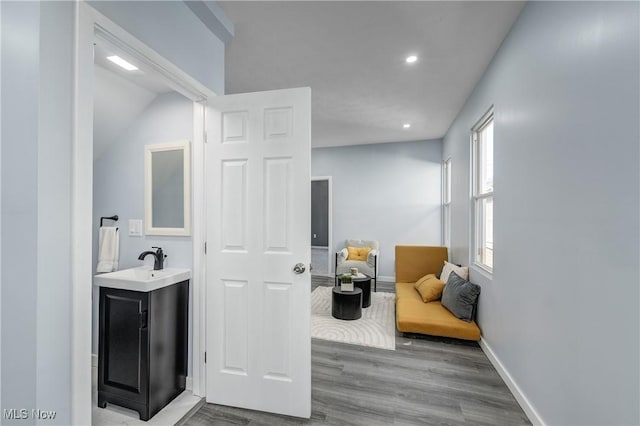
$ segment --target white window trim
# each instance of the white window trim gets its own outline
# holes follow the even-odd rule
[[[493,268],[483,263],[478,260],[478,244],[477,240],[478,230],[477,222],[478,214],[478,206],[482,200],[487,199],[493,200],[494,196],[493,187],[490,191],[482,192],[479,191],[479,175],[477,144],[478,140],[477,135],[490,121],[494,119],[494,107],[492,105],[471,129],[471,186],[470,227],[470,255],[469,264],[477,268],[485,274],[491,277],[493,273]]]
[[[442,241],[444,246],[451,248],[451,194],[452,190],[451,183],[451,157],[449,157],[443,161],[442,172],[442,224],[443,222],[442,231]]]

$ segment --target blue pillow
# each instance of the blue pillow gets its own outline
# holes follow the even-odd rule
[[[477,285],[465,280],[454,272],[452,272],[449,277],[442,294],[441,300],[441,304],[446,308],[454,315],[458,318],[470,323],[473,319],[474,312],[480,292],[481,288]]]

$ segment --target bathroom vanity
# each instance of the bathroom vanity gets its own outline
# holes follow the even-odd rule
[[[100,286],[99,301],[98,407],[104,408],[110,403],[138,411],[141,420],[147,421],[177,396],[184,391],[187,372],[188,304],[190,270],[168,269],[157,271],[144,268],[133,268],[95,276],[95,284]]]

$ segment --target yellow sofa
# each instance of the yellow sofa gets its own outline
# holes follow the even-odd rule
[[[415,290],[414,285],[417,280],[428,274],[436,274],[438,277],[445,262],[448,258],[446,247],[413,246],[395,246],[396,297],[396,322],[398,331],[456,338],[476,341],[480,340],[480,330],[474,320],[469,323],[457,318],[438,301],[424,303],[419,293]]]

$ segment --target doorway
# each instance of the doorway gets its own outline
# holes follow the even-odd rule
[[[322,177],[312,177],[311,182],[311,233],[310,237],[311,245],[311,266],[313,275],[322,276],[332,276],[332,205],[331,176],[324,176]]]
[[[95,269],[92,253],[97,249],[93,238],[98,229],[93,216],[119,217],[119,222],[105,222],[119,228],[123,236],[129,232],[129,220],[125,219],[124,208],[112,208],[111,202],[100,212],[94,210],[94,161],[94,157],[103,155],[103,148],[108,149],[108,140],[118,136],[106,134],[115,129],[116,121],[107,123],[94,120],[95,89],[104,91],[100,96],[112,107],[116,105],[115,98],[120,95],[125,102],[132,93],[143,96],[136,97],[135,104],[126,102],[115,109],[109,108],[106,112],[111,120],[126,116],[124,107],[134,113],[151,105],[155,99],[166,98],[166,105],[176,102],[186,105],[185,112],[189,122],[183,127],[191,129],[192,169],[193,174],[192,193],[195,208],[192,213],[193,235],[191,241],[181,241],[183,253],[193,252],[191,286],[192,296],[192,328],[189,359],[192,365],[191,376],[186,381],[194,396],[203,396],[203,375],[201,343],[203,331],[202,323],[202,261],[197,254],[204,244],[202,235],[203,223],[201,203],[196,201],[203,198],[204,107],[203,100],[217,95],[211,91],[86,3],[78,3],[78,28],[76,36],[76,77],[74,83],[76,102],[74,113],[75,133],[73,143],[74,166],[73,171],[73,235],[74,247],[72,263],[73,275],[73,338],[72,357],[74,367],[72,377],[72,424],[92,424],[92,364],[96,359],[92,355],[92,298]],[[134,83],[112,73],[105,72],[102,52],[116,48],[120,56],[136,63],[140,70],[156,75],[157,79]],[[130,177],[126,184],[111,184],[104,191],[116,192],[126,186],[143,185],[143,174]],[[120,92],[95,86],[99,79],[119,83]],[[106,139],[94,147],[94,133],[97,129]],[[143,159],[134,162],[144,170]],[[103,69],[96,71],[96,63],[101,64]],[[124,166],[130,159],[117,163]],[[115,423],[112,417],[106,423]],[[95,51],[100,57],[94,58]],[[174,423],[165,418],[165,422]]]
[[[97,32],[94,37],[94,97],[93,148],[93,273],[99,274],[143,266],[153,267],[153,259],[148,257],[143,262],[138,259],[139,254],[154,247],[161,247],[168,256],[164,263],[165,268],[193,269],[192,236],[157,236],[142,231],[151,221],[145,217],[145,194],[149,189],[145,188],[145,147],[183,141],[190,146],[194,133],[194,108],[193,101],[174,90],[160,73],[144,64],[139,58],[110,42],[107,35]],[[110,404],[102,408],[98,406],[97,381],[98,376],[100,287],[93,285],[92,323],[92,424],[101,425],[138,420],[138,412]],[[196,405],[200,399],[191,394],[193,373],[192,357],[193,327],[192,317],[193,309],[189,307],[187,325],[186,391],[179,395],[167,408],[157,414],[168,421],[167,413],[178,405]],[[118,254],[110,259],[103,253],[99,254],[99,234],[112,232]],[[174,203],[182,207],[184,202],[176,196]],[[188,305],[193,305],[192,293],[188,298]],[[145,345],[135,344],[140,352]],[[188,199],[187,206],[191,206],[192,200]],[[131,376],[140,376],[137,371]]]
[[[91,298],[93,231],[92,214],[94,64],[93,47],[96,32],[161,74],[172,88],[193,102],[192,181],[192,292],[193,326],[191,352],[193,393],[219,403],[230,395],[229,404],[309,418],[311,412],[310,287],[308,243],[310,194],[308,183],[310,175],[311,91],[305,88],[226,96],[217,95],[85,3],[80,3],[76,47],[76,75],[74,91],[77,97],[74,115],[73,223],[74,245],[73,262],[73,394],[72,411],[73,424],[91,424]],[[251,265],[261,265],[265,273],[238,262],[221,262],[223,255],[238,260],[250,248]],[[205,157],[213,158],[220,174],[209,174],[205,189]],[[220,219],[209,223],[229,223],[239,226],[205,229],[205,220],[212,215]],[[252,106],[244,101],[261,101],[260,114],[248,113]],[[212,140],[205,155],[205,128],[209,128]],[[210,308],[208,302],[223,302],[224,310]],[[265,143],[251,143],[258,134],[266,139]],[[247,303],[259,299],[261,304],[256,310]],[[208,376],[228,380],[222,388],[220,380],[207,380]],[[238,368],[248,365],[263,367],[246,369],[247,375]],[[233,191],[234,185],[248,189],[244,192]],[[235,206],[241,206],[245,214],[240,216]],[[225,139],[214,142],[214,134]],[[253,294],[262,294],[265,298],[254,298]]]

